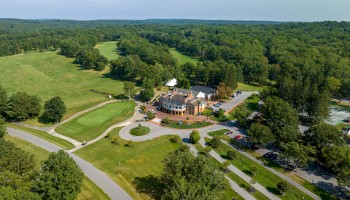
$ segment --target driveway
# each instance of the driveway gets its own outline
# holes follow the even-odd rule
[[[216,111],[220,109],[221,108],[225,110],[226,112],[227,113],[242,102],[247,98],[253,94],[258,94],[258,92],[252,91],[244,91],[243,93],[236,97],[232,98],[232,97],[230,98],[231,100],[227,102],[221,104],[223,105],[219,107],[212,106],[213,110]]]
[[[105,192],[105,194],[109,196],[112,200],[130,200],[132,199],[127,192],[126,192],[118,185],[113,181],[105,174],[101,171],[92,165],[81,158],[69,152],[70,155],[80,167],[83,171],[86,176]],[[22,139],[51,152],[58,152],[61,148],[47,141],[30,134],[23,131],[17,130],[18,129],[7,128],[8,134]]]

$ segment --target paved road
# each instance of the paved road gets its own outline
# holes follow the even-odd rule
[[[253,94],[258,94],[258,92],[250,91],[244,91],[243,93],[238,96],[230,99],[232,100],[226,103],[222,103],[222,106],[220,107],[214,107],[213,105],[213,110],[216,111],[220,108],[224,109],[226,112],[227,113],[242,102],[247,98]]]
[[[79,157],[75,155],[70,153],[71,156],[81,168],[86,176],[105,192],[112,200],[127,200],[132,199],[121,187],[111,180],[108,176],[98,169],[93,166],[89,163]],[[15,129],[7,128],[8,134],[20,138],[51,152],[56,152],[61,149],[61,148],[47,141],[25,132]]]

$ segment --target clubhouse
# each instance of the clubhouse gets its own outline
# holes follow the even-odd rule
[[[201,86],[193,86],[190,90],[178,88],[175,88],[170,92],[166,94],[159,97],[159,109],[167,113],[175,115],[182,115],[189,114],[196,115],[203,112],[207,106],[207,102],[210,101],[211,97],[216,94],[216,90],[212,88]]]

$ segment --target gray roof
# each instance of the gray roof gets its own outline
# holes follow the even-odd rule
[[[193,95],[196,96],[198,95],[200,91],[195,91],[179,88],[175,88],[177,89],[179,93],[186,94],[190,92],[192,92]]]
[[[199,93],[200,92],[202,92],[206,94],[215,93],[217,90],[211,87],[203,86],[195,85],[197,86],[192,86],[191,89],[193,92],[195,91]]]
[[[173,100],[165,99],[163,102],[168,105],[171,106],[182,106],[187,104],[180,102]]]

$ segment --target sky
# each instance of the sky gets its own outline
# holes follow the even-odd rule
[[[224,20],[246,20],[279,21],[323,21],[327,20],[338,21],[350,21],[350,0],[0,0],[0,18],[42,19],[72,19],[81,20],[104,19],[201,19]]]

